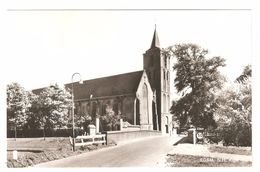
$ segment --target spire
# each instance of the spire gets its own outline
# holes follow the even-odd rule
[[[152,43],[150,48],[156,48],[154,47],[160,48],[160,45],[159,38],[156,31],[156,25],[155,23],[155,28],[153,38]]]

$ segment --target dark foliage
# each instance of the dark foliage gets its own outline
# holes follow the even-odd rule
[[[172,55],[177,61],[173,68],[176,71],[175,86],[178,92],[178,93],[182,95],[180,99],[174,102],[172,108],[171,106],[171,111],[179,121],[181,127],[187,127],[191,125],[191,124],[197,127],[201,127],[205,128],[212,127],[216,127],[213,115],[217,108],[214,92],[222,87],[222,82],[224,78],[219,74],[218,68],[225,66],[225,60],[219,57],[207,58],[208,50],[203,49],[195,44],[180,44],[182,45],[177,45],[166,50],[166,55]]]

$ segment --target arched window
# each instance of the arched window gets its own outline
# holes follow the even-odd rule
[[[107,112],[108,104],[103,104],[102,107],[102,115],[105,115]]]
[[[136,114],[136,125],[140,125],[140,103],[139,99],[136,99],[136,106],[135,104],[136,108],[135,106],[136,112],[135,111]]]
[[[97,110],[97,103],[95,102],[93,102],[92,107],[92,111],[91,116],[94,120],[96,118]]]
[[[168,65],[167,67],[169,70],[170,66],[170,57],[168,57]]]
[[[166,112],[167,100],[166,96],[167,95],[163,94],[163,112]]]
[[[140,121],[140,123],[144,124],[148,124],[149,122],[149,116],[148,112],[149,114],[148,107],[148,88],[146,84],[144,84],[142,88],[142,112],[143,110],[142,115]]]
[[[167,112],[169,112],[171,104],[170,100],[170,96],[168,94],[167,99],[168,104],[167,107]]]
[[[164,65],[166,69],[167,67],[167,57],[165,55],[164,60]]]
[[[113,111],[114,111],[116,115],[118,115],[119,107],[118,108],[119,105],[118,100],[115,100],[113,104]]]

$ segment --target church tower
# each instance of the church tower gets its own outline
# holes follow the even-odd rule
[[[151,87],[153,91],[156,96],[156,107],[158,118],[158,123],[159,125],[157,130],[161,131],[163,133],[171,133],[172,127],[172,116],[170,113],[170,104],[171,106],[170,99],[170,63],[170,57],[168,57],[164,56],[160,47],[160,44],[158,35],[155,26],[155,28],[152,41],[150,48],[143,55],[143,67],[146,72],[148,76]]]

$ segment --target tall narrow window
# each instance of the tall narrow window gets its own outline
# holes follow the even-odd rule
[[[163,112],[166,112],[167,100],[166,96],[167,95],[163,94]]]
[[[164,60],[164,65],[166,69],[167,67],[167,57],[165,55]]]
[[[140,122],[142,124],[149,124],[148,104],[148,88],[146,84],[144,84],[142,90],[142,109],[143,111]]]
[[[169,112],[171,104],[170,100],[170,96],[168,94],[167,99],[168,100],[167,103],[168,101],[167,108],[167,112]]]
[[[139,99],[136,99],[136,125],[140,125],[140,103]]]
[[[97,103],[95,102],[93,102],[92,110],[91,117],[95,119],[96,118],[97,110]]]
[[[113,110],[117,116],[118,115],[119,107],[118,109],[119,104],[118,106],[118,101],[116,99],[113,104]]]

